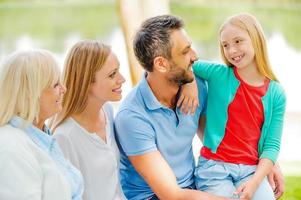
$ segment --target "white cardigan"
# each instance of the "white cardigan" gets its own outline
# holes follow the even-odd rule
[[[29,138],[29,136],[23,131],[10,125],[6,125],[0,128],[0,199],[13,200],[29,199],[32,200],[71,200],[71,191],[70,186],[63,174],[62,174],[53,160]]]

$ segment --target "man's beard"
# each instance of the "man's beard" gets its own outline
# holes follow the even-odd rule
[[[172,69],[170,73],[169,81],[180,86],[187,83],[191,83],[194,79],[194,76],[189,74],[192,72],[188,69],[186,70],[182,68],[178,67],[174,64]]]

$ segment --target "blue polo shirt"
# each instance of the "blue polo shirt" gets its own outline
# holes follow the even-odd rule
[[[197,130],[199,117],[204,113],[206,103],[207,89],[205,82],[201,79],[197,78],[200,105],[194,115],[185,115],[178,108],[175,112],[171,109],[164,106],[157,100],[149,86],[145,77],[143,77],[139,84],[132,90],[122,103],[116,116],[115,121],[115,126],[117,142],[121,152],[120,179],[124,193],[129,200],[137,200],[146,199],[155,194],[141,176],[137,173],[127,156],[141,155],[158,150],[172,169],[177,179],[179,187],[187,187],[194,183],[193,177],[195,164],[192,148],[192,142]]]

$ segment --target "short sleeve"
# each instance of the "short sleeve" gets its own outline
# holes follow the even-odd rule
[[[196,77],[196,79],[198,90],[198,96],[200,105],[201,113],[200,111],[200,116],[205,115],[206,111],[207,101],[208,88],[207,87],[206,81],[198,77]]]
[[[128,156],[141,155],[157,150],[157,147],[155,141],[155,132],[151,124],[142,114],[129,110],[123,110],[118,113],[115,119],[115,126],[116,136],[117,141],[126,155]]]

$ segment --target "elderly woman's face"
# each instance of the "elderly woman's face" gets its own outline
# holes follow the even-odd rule
[[[59,81],[52,86],[43,90],[40,100],[40,118],[46,119],[54,115],[62,110],[62,105],[63,95],[65,94],[66,90],[65,86],[63,86]]]

